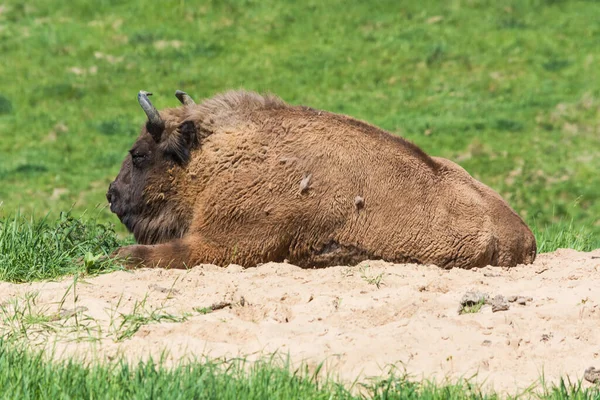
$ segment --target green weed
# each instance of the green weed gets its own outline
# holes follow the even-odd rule
[[[26,282],[43,279],[53,279],[64,275],[78,273],[95,274],[122,268],[107,256],[120,244],[111,225],[74,217],[68,213],[61,213],[58,218],[45,217],[40,219],[28,218],[20,214],[0,219],[0,280],[15,282]]]
[[[471,305],[465,305],[459,310],[459,314],[478,313],[485,304],[486,302],[484,298],[476,303]]]
[[[27,292],[23,295],[14,297],[4,303],[0,304],[0,338],[8,340],[13,343],[26,343],[30,346],[44,343],[51,337],[66,339],[70,341],[95,341],[102,338],[102,330],[100,325],[97,321],[85,314],[87,308],[78,305],[78,298],[76,293],[77,277],[75,277],[72,284],[68,287],[55,310],[48,304],[40,305],[38,300],[39,292]],[[73,297],[73,308],[66,307],[67,298],[71,293]]]
[[[122,300],[122,296],[110,314],[111,318],[110,328],[113,332],[114,340],[117,342],[129,339],[143,326],[148,324],[166,322],[183,322],[187,320],[190,314],[185,313],[181,315],[175,315],[164,310],[164,305],[154,309],[147,304],[147,294],[141,301],[135,300],[132,311],[125,313],[118,312]],[[119,314],[119,323],[114,317],[116,312]]]
[[[377,275],[372,275],[368,272],[369,270],[369,265],[363,265],[359,266],[359,271],[363,280],[369,284],[374,285],[379,289],[380,287],[383,283],[383,273],[375,274]]]

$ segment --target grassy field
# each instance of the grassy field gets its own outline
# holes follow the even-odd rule
[[[105,193],[145,118],[135,98],[140,89],[154,92],[153,103],[159,108],[178,105],[173,92],[182,88],[198,100],[233,87],[273,92],[289,102],[352,115],[410,139],[431,154],[452,159],[504,196],[535,230],[540,252],[567,246],[586,251],[600,246],[600,1],[518,0],[327,1],[222,0],[197,2],[174,0],[151,3],[139,0],[60,1],[56,0],[0,1],[0,280],[22,282],[76,273],[95,274],[119,267],[101,257],[130,239],[116,217],[107,210]],[[350,394],[332,382],[322,385],[267,365],[249,375],[221,375],[210,364],[168,371],[151,364],[84,367],[73,363],[57,366],[2,342],[0,346],[0,387],[7,398],[131,397],[138,398],[177,396],[177,387],[184,398],[227,398],[243,392],[249,398],[351,398]],[[368,398],[484,398],[466,386],[425,386],[394,378],[386,386],[369,388]],[[549,389],[544,398],[595,398],[600,393],[568,385]],[[118,385],[109,386],[107,376],[116,377]],[[196,382],[204,382],[200,389],[189,389]]]
[[[107,209],[104,194],[145,118],[135,99],[138,89],[154,91],[153,102],[160,108],[179,104],[172,93],[180,87],[199,99],[233,87],[274,92],[288,101],[353,115],[415,141],[428,153],[456,160],[477,178],[499,191],[526,220],[541,232],[555,224],[573,224],[583,235],[593,235],[596,248],[600,234],[600,78],[600,3],[593,1],[524,0],[496,2],[489,0],[347,2],[235,1],[164,1],[152,8],[142,1],[99,0],[95,2],[44,0],[28,3],[7,0],[0,8],[0,74],[3,78],[0,87],[0,200],[3,214],[19,209],[42,217],[47,212],[98,210],[100,221],[114,221],[119,232],[125,231]]]

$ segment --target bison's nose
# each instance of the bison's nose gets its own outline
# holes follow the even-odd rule
[[[106,194],[106,197],[109,204],[112,203],[114,192],[113,184],[112,182],[109,186],[108,190]]]

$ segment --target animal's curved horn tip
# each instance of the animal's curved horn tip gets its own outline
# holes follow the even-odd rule
[[[180,102],[185,105],[191,105],[195,104],[195,103],[191,96],[190,96],[185,92],[180,90],[176,90],[175,95]]]
[[[178,100],[182,103],[185,103],[185,98],[187,95],[187,93],[181,90],[176,90],[175,95]]]
[[[142,90],[140,90],[138,94],[138,97],[144,95],[149,96],[153,95],[151,94],[153,93]]]

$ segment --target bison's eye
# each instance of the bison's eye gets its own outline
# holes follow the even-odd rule
[[[149,154],[135,151],[131,151],[130,153],[132,157],[132,161],[134,165],[134,166],[138,167],[142,166],[145,161],[149,158]]]

